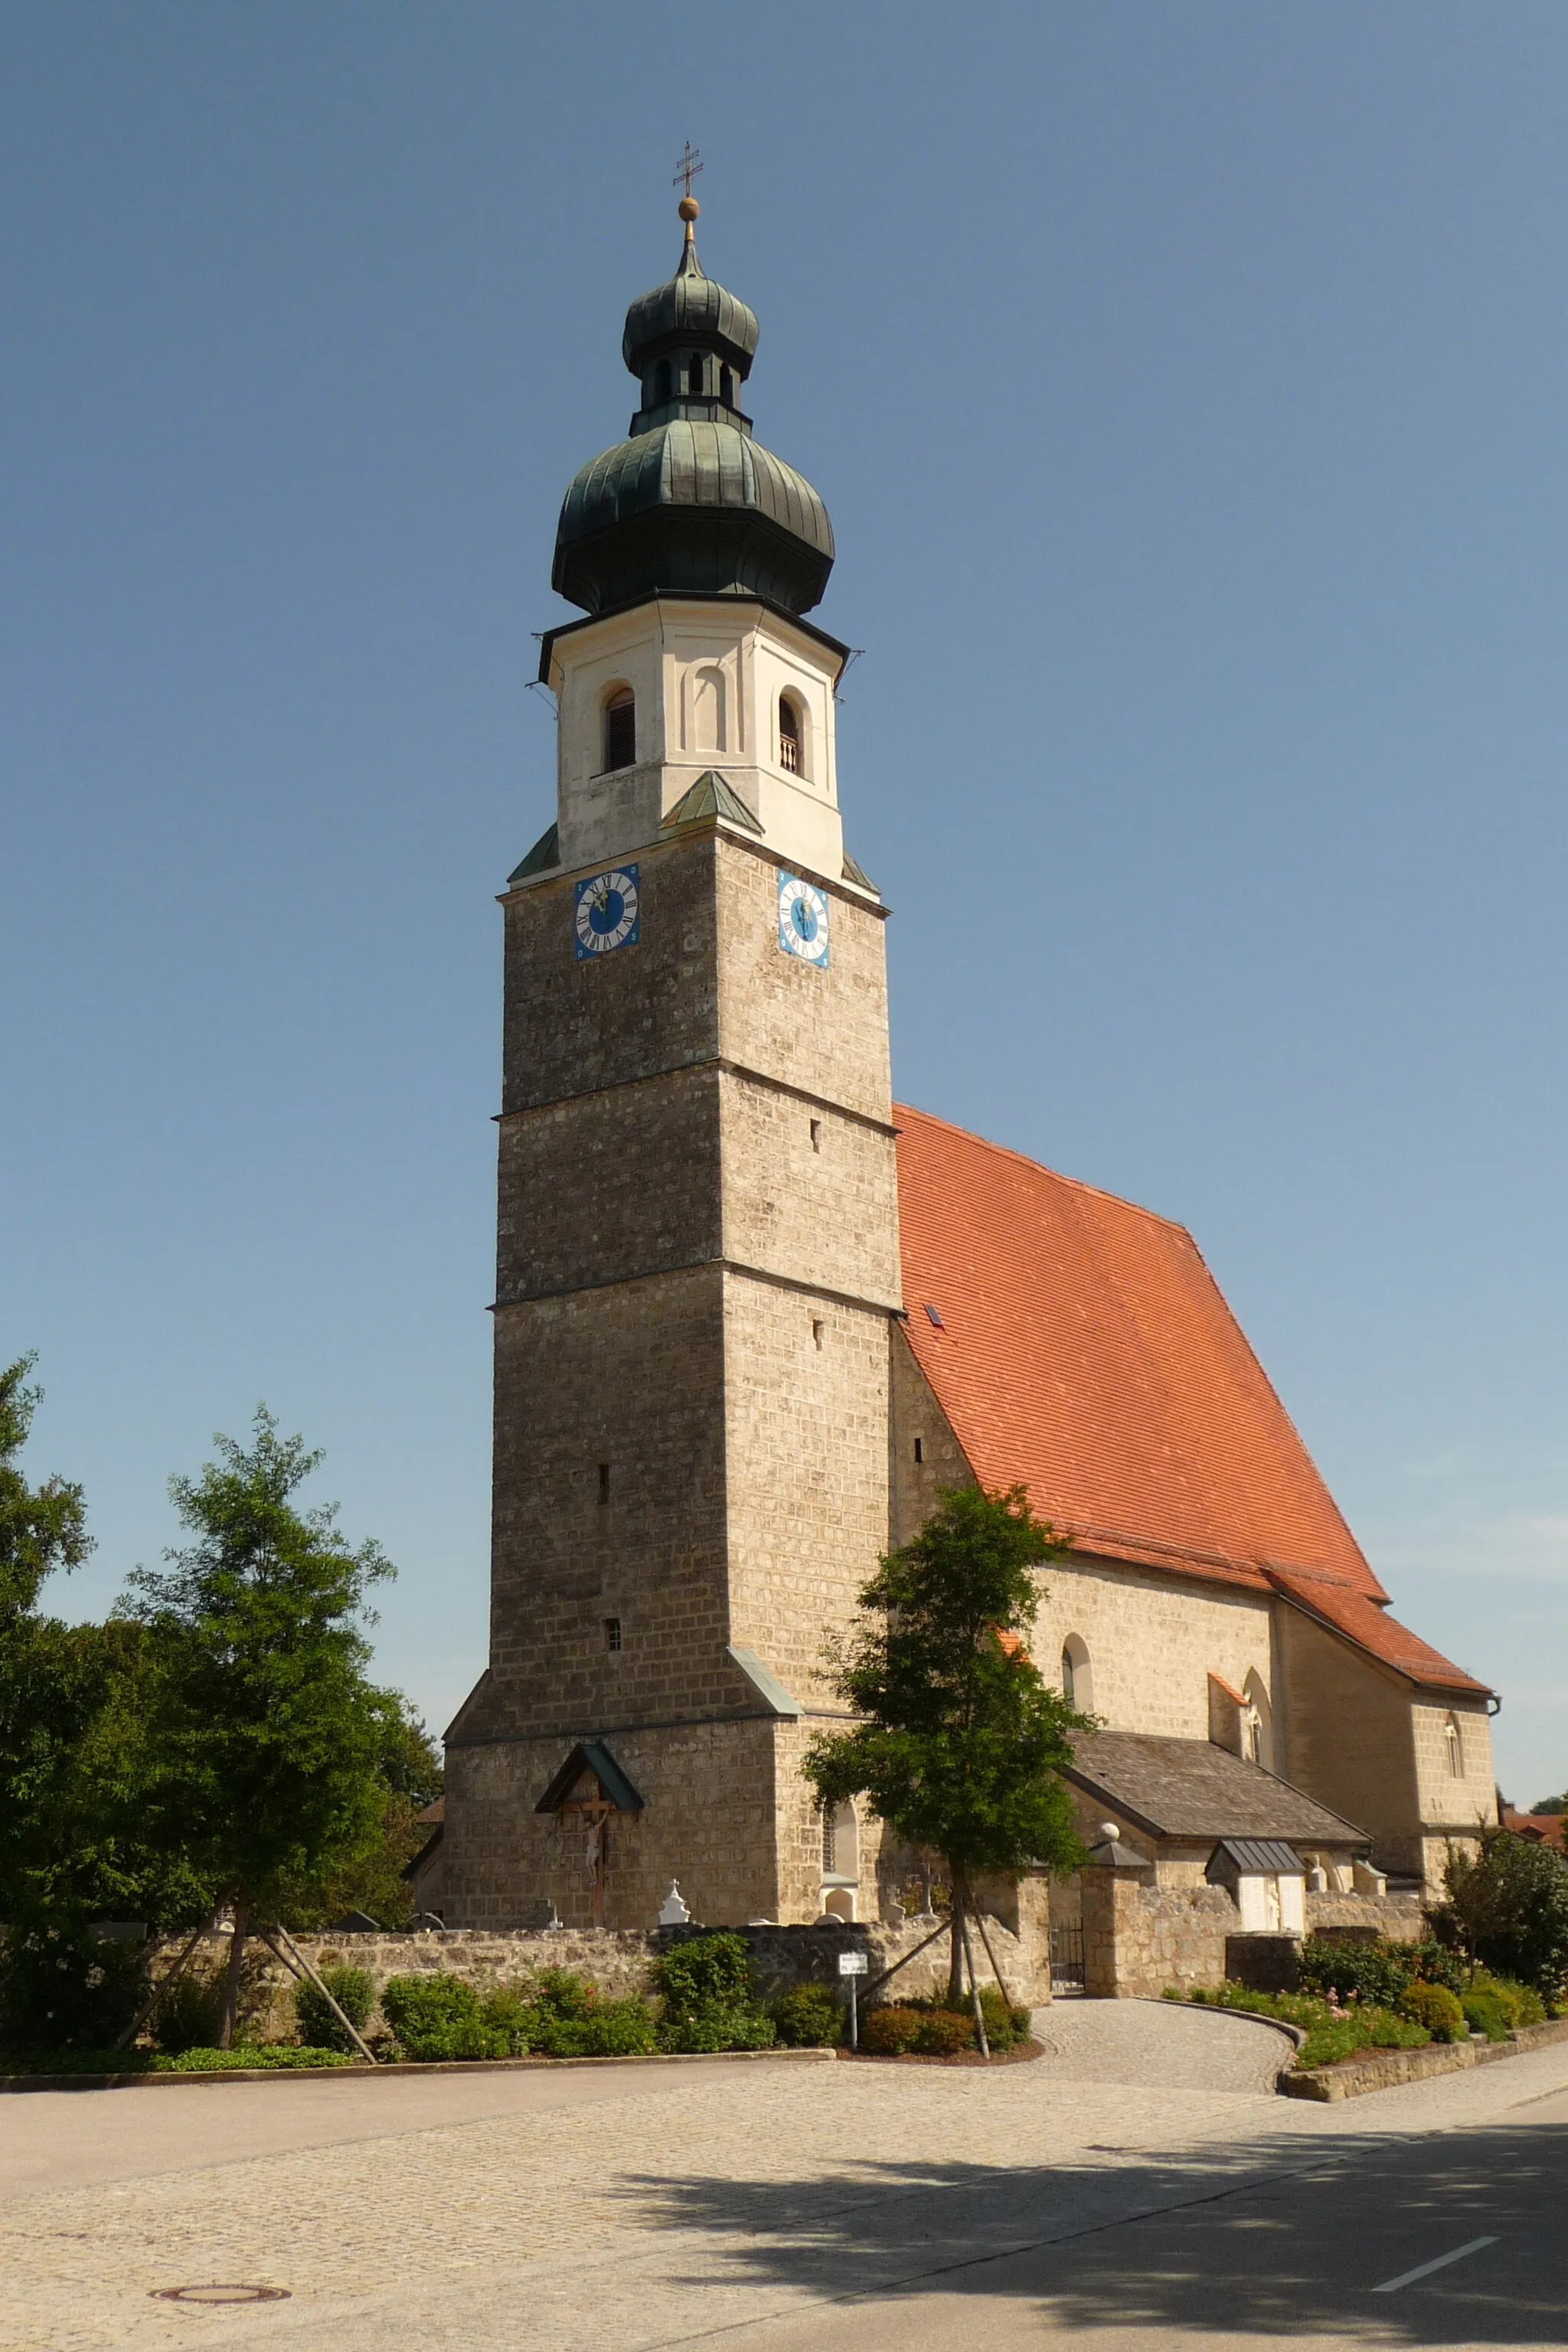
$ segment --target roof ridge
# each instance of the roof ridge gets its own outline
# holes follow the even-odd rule
[[[1196,1249],[1190,1229],[1176,1220],[1128,1198],[1052,1168],[1017,1149],[995,1141],[910,1105],[895,1102],[892,1107],[895,1122],[901,1117],[910,1117],[969,1141],[990,1152],[1016,1160],[1035,1172],[1045,1174],[1053,1181],[1126,1210],[1182,1235]]]

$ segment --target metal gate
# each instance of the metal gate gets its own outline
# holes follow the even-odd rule
[[[1054,1986],[1082,1988],[1085,1980],[1084,1969],[1083,1933],[1081,1924],[1052,1923],[1050,1930],[1050,1956],[1051,1974]]]

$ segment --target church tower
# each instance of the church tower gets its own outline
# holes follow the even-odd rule
[[[540,669],[559,707],[558,815],[508,886],[495,1339],[493,1547],[489,1666],[447,1735],[447,1920],[453,1927],[526,1926],[554,1908],[567,1923],[647,1927],[674,1877],[696,1916],[712,1924],[875,1911],[874,1855],[851,1818],[825,1827],[797,1766],[815,1723],[837,1711],[821,1679],[821,1653],[888,1543],[889,1324],[900,1307],[881,901],[843,845],[836,769],[835,689],[847,649],[804,617],[821,598],[835,554],[825,505],[804,478],[757,443],[742,403],[760,334],[752,311],[701,271],[689,194],[677,273],[628,310],[622,354],[640,390],[627,438],[583,467],[564,498],[552,578],[585,616],[548,633]]]

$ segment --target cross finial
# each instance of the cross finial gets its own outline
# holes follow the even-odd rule
[[[685,199],[690,200],[692,179],[704,169],[699,151],[693,148],[689,139],[684,143],[683,156],[678,163],[672,184],[683,184]]]

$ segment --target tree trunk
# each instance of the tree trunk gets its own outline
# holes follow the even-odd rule
[[[951,1942],[950,1972],[945,2006],[950,2010],[962,2012],[963,2002],[963,1884],[959,1871],[950,1866],[951,1914]]]
[[[217,2046],[226,2051],[232,2047],[237,2011],[243,1956],[247,1935],[248,1904],[242,1898],[237,1898],[234,1907],[234,1921],[225,1979],[222,2016]]]

